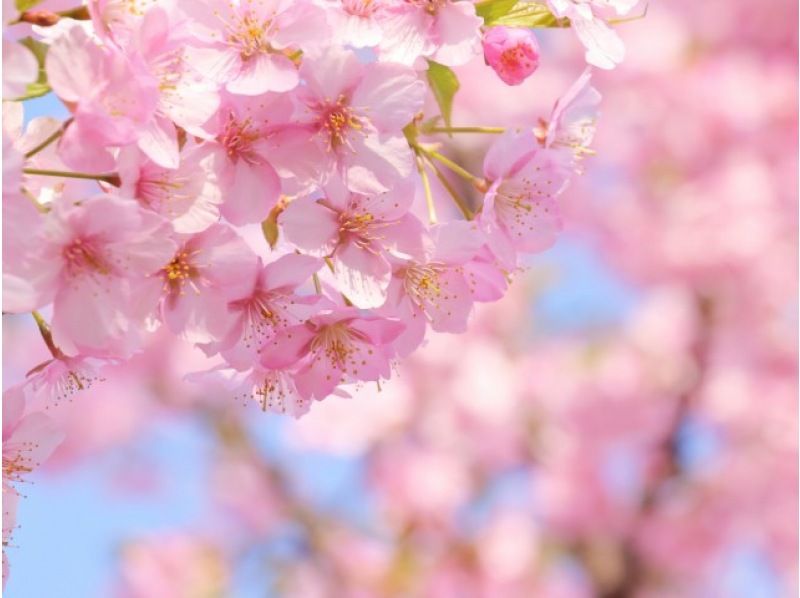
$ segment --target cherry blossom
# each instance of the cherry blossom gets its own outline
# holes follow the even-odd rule
[[[501,27],[490,28],[483,36],[484,55],[487,62],[504,82],[510,85],[519,85],[537,69],[539,64],[539,47],[534,33],[528,29]]]
[[[398,237],[407,234],[414,235],[420,225],[414,217],[407,214],[413,199],[413,190],[406,185],[399,185],[393,190],[369,196],[350,192],[339,183],[331,182],[325,189],[325,198],[317,200],[309,197],[294,201],[282,213],[280,222],[288,240],[303,252],[322,257],[330,257],[338,289],[358,307],[366,309],[380,306],[385,302],[387,289],[392,276],[388,253]]]
[[[324,399],[341,383],[376,381],[390,376],[390,363],[395,356],[392,344],[405,327],[401,322],[373,316],[360,316],[357,310],[350,308],[322,313],[311,318],[303,324],[289,327],[277,335],[270,345],[262,350],[261,363],[271,369],[297,368],[295,379],[298,391],[303,398]]]
[[[304,61],[301,72],[308,85],[297,93],[299,119],[311,127],[310,135],[319,153],[319,174],[322,181],[337,171],[349,189],[364,194],[386,191],[401,179],[408,177],[413,170],[413,155],[401,131],[421,107],[424,99],[424,86],[411,69],[395,64],[361,64],[354,53],[332,50],[321,56]]]

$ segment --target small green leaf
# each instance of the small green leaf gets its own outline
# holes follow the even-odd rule
[[[441,115],[447,127],[451,126],[451,117],[454,96],[461,86],[455,73],[448,67],[433,61],[428,60],[429,67],[427,71],[427,79],[441,112]]]
[[[497,26],[502,26],[532,28],[556,28],[569,27],[570,23],[569,19],[563,18],[559,18],[552,14],[547,6],[538,2],[517,2],[512,10],[494,20],[491,24]]]
[[[16,98],[16,101],[22,101],[38,97],[46,94],[51,91],[47,78],[45,67],[45,62],[46,56],[49,46],[30,37],[20,39],[20,43],[31,51],[34,55],[38,63],[38,77],[36,81],[27,86],[26,92],[22,97]]]
[[[476,4],[476,14],[484,19],[485,25],[490,26],[495,24],[496,20],[510,12],[519,0],[485,0]]]
[[[263,235],[272,250],[274,249],[278,241],[279,235],[279,229],[277,221],[278,217],[285,207],[279,202],[270,212],[267,218],[262,222],[261,226]]]
[[[15,6],[18,11],[23,12],[29,10],[42,2],[44,0],[15,0]]]

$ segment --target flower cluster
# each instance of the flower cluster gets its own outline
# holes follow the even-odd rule
[[[452,69],[480,55],[482,35],[487,58],[503,80],[515,85],[535,69],[540,57],[529,26],[514,10],[529,10],[531,3],[449,1],[195,0],[138,1],[100,0],[75,10],[47,11],[59,3],[44,2],[12,19],[9,34],[33,22],[32,34],[7,52],[6,99],[25,99],[51,90],[71,114],[65,122],[43,116],[26,123],[20,102],[8,103],[4,121],[4,313],[33,312],[53,359],[33,369],[25,385],[35,393],[61,398],[98,380],[105,364],[125,362],[142,349],[145,338],[160,326],[200,347],[213,361],[213,372],[267,409],[300,416],[310,405],[352,384],[388,379],[394,361],[411,353],[423,342],[427,331],[464,332],[474,303],[500,299],[522,256],[551,246],[561,226],[558,197],[576,171],[592,137],[599,98],[587,70],[559,100],[549,118],[514,129],[450,126],[450,114],[459,79]],[[440,151],[446,136],[457,132],[501,134],[486,156],[484,176],[476,176]],[[535,4],[557,25],[567,9]],[[426,101],[442,114],[425,116]]]

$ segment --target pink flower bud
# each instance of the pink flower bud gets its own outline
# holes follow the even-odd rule
[[[539,46],[533,31],[528,29],[499,26],[488,29],[483,38],[483,46],[486,63],[490,65],[504,82],[510,85],[517,85],[521,83],[537,69],[539,64]]]

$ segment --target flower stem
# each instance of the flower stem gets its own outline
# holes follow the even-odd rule
[[[423,132],[428,134],[439,133],[471,133],[494,134],[500,134],[504,133],[506,129],[503,127],[491,127],[469,126],[464,127],[432,127],[424,129]]]
[[[31,313],[36,323],[42,337],[46,345],[53,356],[53,357],[58,358],[63,354],[59,348],[55,344],[53,340],[51,331],[49,326],[39,312],[34,310]]]
[[[30,158],[46,148],[60,137],[61,137],[66,127],[70,123],[72,119],[71,118],[64,122],[63,126],[56,131],[48,137],[42,142],[24,155],[26,159]]]
[[[467,205],[463,198],[459,195],[445,176],[434,163],[429,158],[428,163],[433,170],[437,178],[452,198],[463,215],[467,220],[471,220],[474,218],[474,214],[470,208]]]
[[[121,185],[119,176],[115,173],[105,174],[96,174],[40,169],[26,168],[22,170],[24,174],[42,176],[47,176],[67,178],[71,178],[102,181],[115,186]]]
[[[428,150],[423,148],[422,150],[428,158],[434,159],[441,163],[449,169],[474,185],[479,191],[484,192],[486,191],[487,187],[486,181],[483,179],[474,175],[462,167],[445,156],[434,150]]]
[[[421,178],[424,190],[428,212],[430,225],[437,224],[438,220],[436,212],[434,200],[431,189],[429,177],[425,169],[422,157],[417,150],[416,157],[415,155],[417,168]]]

